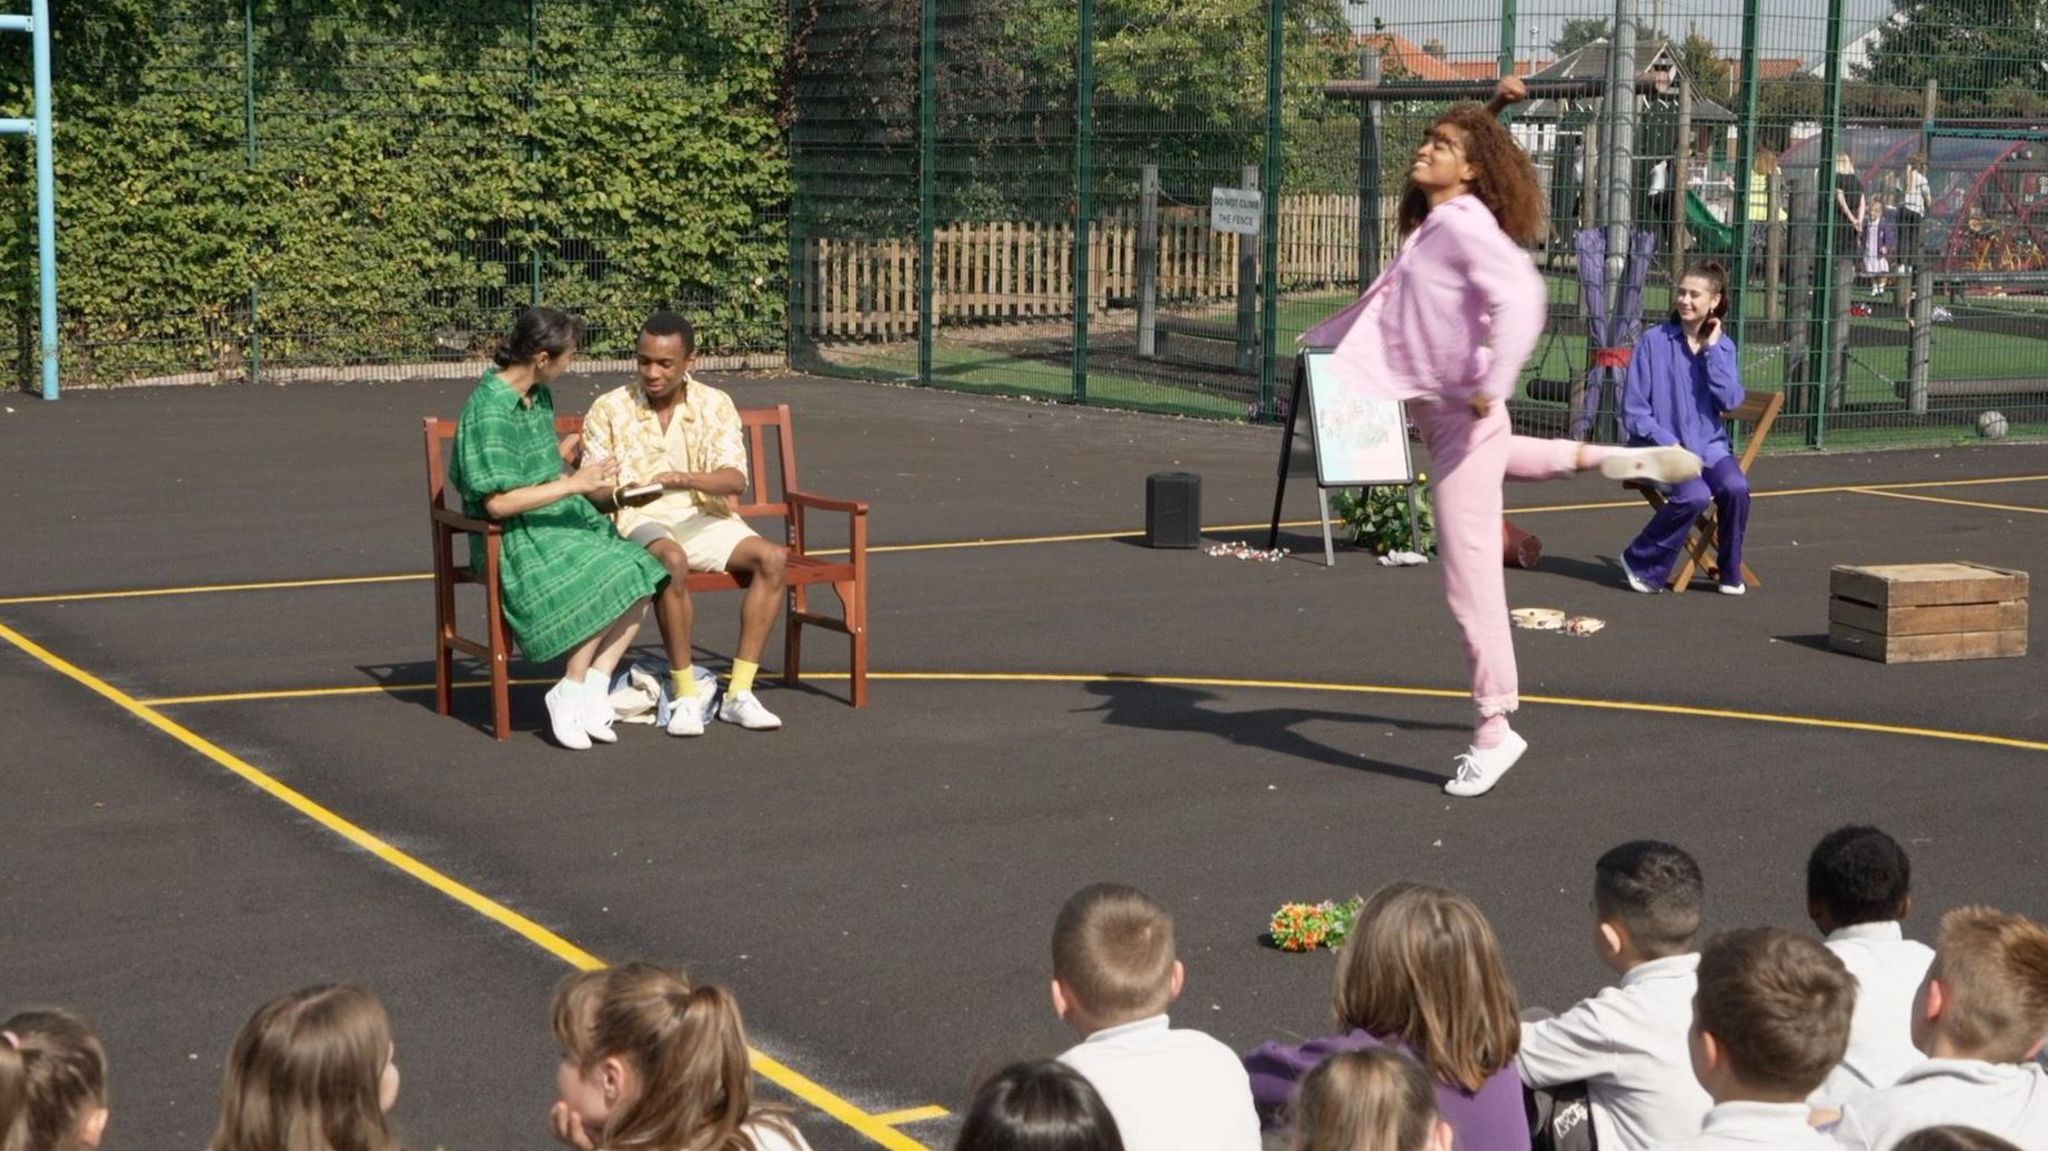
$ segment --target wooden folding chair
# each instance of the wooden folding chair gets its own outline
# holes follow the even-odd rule
[[[1784,403],[1783,392],[1751,392],[1737,408],[1724,414],[1724,419],[1738,435],[1744,449],[1738,459],[1739,470],[1747,476]],[[1683,561],[1675,567],[1668,582],[1675,594],[1685,592],[1695,573],[1718,574],[1712,556],[1718,527],[1716,506],[1710,503],[1694,524]],[[1669,501],[1661,488],[1645,481],[1626,481],[1624,486],[1640,493],[1653,509],[1660,509]],[[1761,586],[1761,581],[1745,561],[1741,573],[1743,584],[1752,588]]]

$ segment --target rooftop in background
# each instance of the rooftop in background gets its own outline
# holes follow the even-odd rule
[[[1404,36],[1391,32],[1366,32],[1358,35],[1357,42],[1364,49],[1379,49],[1383,79],[1405,78],[1427,80],[1464,80],[1472,78],[1447,60],[1430,53]],[[1486,76],[1491,78],[1493,65],[1488,63]]]

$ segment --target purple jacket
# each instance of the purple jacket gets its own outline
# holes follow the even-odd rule
[[[1739,360],[1734,344],[1724,333],[1717,343],[1694,356],[1678,321],[1668,321],[1650,330],[1636,343],[1624,383],[1623,424],[1631,442],[1683,446],[1701,457],[1703,466],[1709,467],[1730,455],[1728,435],[1720,415],[1742,404],[1745,394],[1739,380]]]
[[[1441,1117],[1455,1131],[1457,1151],[1530,1151],[1530,1134],[1521,1081],[1513,1062],[1490,1077],[1475,1094],[1438,1081],[1435,1096]],[[1298,1081],[1329,1055],[1384,1045],[1380,1039],[1360,1028],[1346,1033],[1291,1046],[1271,1041],[1251,1051],[1244,1060],[1263,1131],[1278,1130],[1286,1124],[1285,1113]]]
[[[1335,348],[1329,364],[1342,390],[1374,399],[1461,402],[1476,394],[1502,401],[1513,392],[1523,366],[1536,345],[1546,318],[1546,287],[1529,253],[1504,233],[1488,208],[1475,196],[1466,193],[1433,208],[1361,299],[1302,335],[1304,346]]]

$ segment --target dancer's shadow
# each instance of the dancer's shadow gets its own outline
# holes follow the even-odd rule
[[[1294,730],[1299,724],[1319,720],[1355,727],[1465,732],[1465,725],[1401,719],[1358,712],[1285,707],[1222,711],[1206,706],[1219,700],[1213,692],[1193,688],[1128,679],[1112,679],[1089,683],[1086,690],[1104,700],[1099,706],[1082,710],[1104,712],[1107,724],[1157,731],[1190,732],[1214,736],[1241,747],[1436,786],[1445,781],[1443,774],[1382,762],[1365,755],[1322,744]]]
[[[1626,590],[1626,583],[1617,562],[1606,558],[1590,559],[1544,553],[1533,573],[1539,575],[1550,575],[1593,584],[1615,590]]]

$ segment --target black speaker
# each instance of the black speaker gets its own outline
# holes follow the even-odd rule
[[[1146,488],[1146,542],[1148,547],[1189,549],[1198,547],[1200,542],[1200,476],[1191,473],[1167,472],[1149,475]]]

